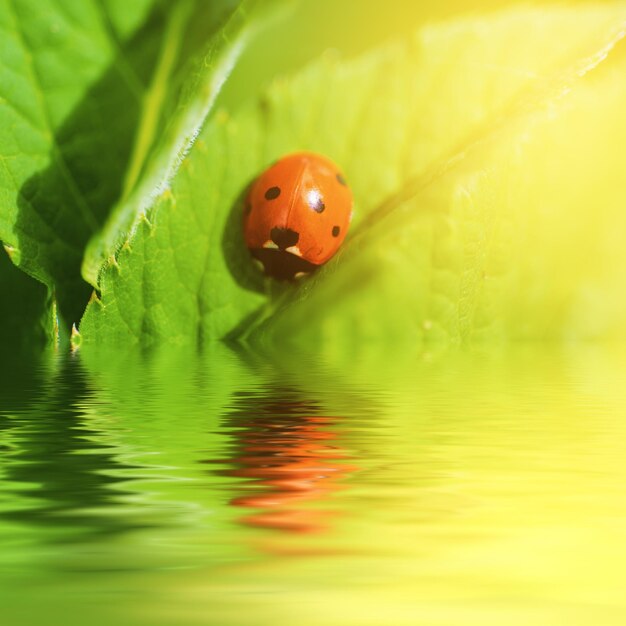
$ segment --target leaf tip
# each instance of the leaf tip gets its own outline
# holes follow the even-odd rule
[[[19,252],[15,247],[8,244],[3,244],[3,247],[5,251],[13,262],[15,263],[19,254]]]
[[[150,221],[145,213],[141,213],[140,218],[139,216],[139,221],[152,235],[153,229],[153,223],[151,222]]]
[[[96,304],[102,307],[104,306],[96,291],[97,290],[93,290],[89,299],[88,306],[94,304]]]
[[[76,352],[79,349],[82,342],[82,337],[75,324],[73,324],[72,327],[70,339],[70,347],[72,352]]]

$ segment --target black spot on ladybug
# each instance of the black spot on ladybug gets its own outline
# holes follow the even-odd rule
[[[280,188],[276,186],[272,187],[270,187],[265,193],[265,199],[270,200],[276,199],[280,194],[281,192]]]
[[[287,228],[275,227],[271,229],[270,236],[273,242],[282,250],[291,246],[296,245],[299,239],[299,233]]]
[[[337,181],[342,185],[347,186],[347,182],[343,175],[339,173],[337,173],[336,176]]]
[[[332,230],[332,236],[335,237],[339,236],[340,232],[340,227],[338,226],[334,226]]]

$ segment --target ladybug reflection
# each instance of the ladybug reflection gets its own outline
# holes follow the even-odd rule
[[[267,274],[281,280],[289,280],[311,272],[329,260],[337,251],[345,238],[352,216],[352,194],[344,176],[338,166],[325,156],[309,152],[300,152],[286,156],[267,169],[253,184],[247,197],[244,221],[244,232],[246,244],[252,255],[262,263]]]
[[[231,501],[232,505],[252,510],[240,521],[251,526],[279,529],[285,531],[310,533],[323,530],[329,512],[317,507],[313,509],[305,506],[306,502],[322,501],[340,487],[339,479],[357,469],[346,462],[346,453],[333,441],[337,436],[331,429],[337,418],[319,415],[319,408],[315,403],[304,401],[291,390],[284,390],[282,394],[271,397],[240,396],[228,418],[230,424],[236,425],[233,431],[236,441],[230,461],[231,467],[218,473],[248,479],[239,485],[239,493]]]

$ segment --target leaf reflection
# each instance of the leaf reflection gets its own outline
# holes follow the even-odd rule
[[[84,541],[87,537],[111,535],[137,528],[136,524],[124,517],[112,514],[111,509],[121,504],[124,491],[120,486],[125,480],[121,475],[132,467],[120,462],[113,447],[102,441],[102,434],[88,419],[88,407],[94,402],[86,374],[78,361],[68,357],[59,363],[59,368],[37,392],[30,405],[22,410],[16,411],[4,420],[4,430],[10,429],[11,445],[5,446],[1,466],[3,470],[3,487],[1,495],[10,503],[10,509],[2,511],[2,518],[35,528],[47,528],[46,540],[51,543]]]

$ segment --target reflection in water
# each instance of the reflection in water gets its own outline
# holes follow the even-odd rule
[[[5,521],[11,520],[32,527],[46,528],[53,534],[46,539],[56,542],[73,542],[97,535],[110,535],[136,527],[126,517],[112,515],[112,509],[117,505],[122,494],[118,484],[124,480],[119,474],[132,467],[117,461],[113,449],[99,440],[101,433],[88,423],[85,411],[93,400],[82,368],[77,360],[69,358],[58,364],[59,371],[49,375],[50,382],[42,387],[26,409],[14,412],[0,420],[4,429],[10,434],[10,446],[4,446],[2,470],[4,487],[0,494],[12,502],[12,507],[1,515]]]
[[[289,355],[289,363],[245,360],[229,352],[157,355],[60,361],[54,371],[24,379],[7,404],[0,389],[0,619],[2,626],[88,622],[93,626],[297,624],[307,626],[451,624],[620,625],[624,623],[626,435],[626,358],[622,352],[588,349],[563,352],[527,349],[508,355],[448,354],[427,358],[351,360],[336,369]]]
[[[323,410],[318,403],[304,399],[293,389],[274,388],[261,393],[236,393],[231,403],[232,409],[227,412],[224,418],[235,440],[229,462],[233,466],[218,473],[225,475],[247,479],[236,487],[239,493],[231,501],[231,505],[256,510],[240,519],[243,523],[258,527],[264,527],[297,532],[315,532],[326,528],[331,511],[307,506],[323,502],[333,491],[341,488],[339,480],[356,469],[345,462],[347,455],[334,441],[337,436],[332,430],[339,418],[323,415]]]

